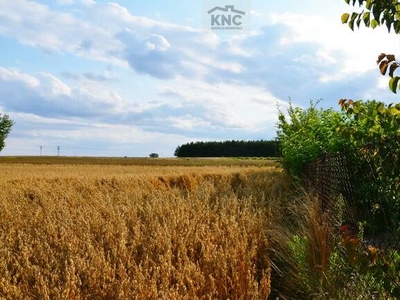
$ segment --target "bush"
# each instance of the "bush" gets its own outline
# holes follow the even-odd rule
[[[375,101],[366,102],[341,99],[339,103],[347,117],[346,123],[341,125],[338,130],[341,135],[350,141],[355,150],[347,156],[351,159],[352,171],[358,183],[355,187],[355,196],[358,200],[357,206],[367,211],[367,230],[374,232],[389,230],[397,230],[400,226],[400,178],[399,174],[400,162],[400,104],[387,104]]]
[[[305,166],[314,161],[323,153],[330,155],[340,153],[345,157],[353,194],[350,205],[358,212],[357,218],[366,220],[368,233],[375,233],[387,230],[397,230],[400,226],[400,178],[399,174],[400,160],[400,104],[387,104],[377,101],[356,101],[343,99],[339,101],[341,112],[331,110],[316,109],[316,105],[312,101],[309,108],[303,109],[290,105],[287,116],[279,112],[278,135],[281,143],[284,167],[292,177],[299,178],[305,177]],[[325,168],[322,172],[331,172]]]
[[[346,115],[346,122],[340,125],[338,129],[341,136],[349,140],[359,149],[363,147],[367,144],[374,143],[400,136],[400,104],[387,104],[373,100],[371,101],[365,101],[360,100],[354,101],[352,100],[342,99],[338,101],[342,110]]]
[[[293,107],[291,103],[286,116],[283,112],[279,111],[279,121],[277,125],[277,134],[280,142],[284,168],[294,177],[301,177],[303,169],[306,163],[313,161],[319,157],[324,151],[331,154],[343,151],[349,147],[349,142],[338,133],[337,128],[345,125],[345,114],[331,109],[323,110],[316,107],[318,102],[315,103],[311,101],[310,105],[306,110],[298,107]]]

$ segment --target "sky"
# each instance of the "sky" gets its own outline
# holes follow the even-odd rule
[[[342,0],[263,0],[241,1],[249,19],[244,29],[221,34],[209,28],[207,13],[212,3],[240,6],[240,0],[197,1],[169,0],[116,0],[112,2],[101,0],[0,0],[0,113],[9,115],[15,124],[0,155],[41,155],[142,157],[154,152],[163,157],[172,157],[177,146],[198,141],[247,140],[275,139],[278,110],[286,111],[290,100],[295,106],[306,108],[311,101],[321,100],[319,107],[339,109],[338,100],[342,98],[398,102],[399,98],[387,88],[388,78],[380,75],[375,61],[381,52],[399,54],[400,37],[386,32],[385,28],[371,29],[362,27],[354,32],[340,22],[341,14],[355,10]]]

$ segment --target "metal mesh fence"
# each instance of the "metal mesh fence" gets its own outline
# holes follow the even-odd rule
[[[342,236],[343,255],[348,257],[350,266],[349,271],[352,277],[352,284],[362,287],[357,295],[357,299],[400,299],[400,293],[400,136],[362,147],[359,151],[352,153],[343,153],[336,155],[323,154],[320,158],[306,166],[304,170],[304,178],[307,189],[319,198],[321,205],[321,211],[333,220],[342,222],[343,231],[350,228],[355,236]],[[354,296],[346,295],[347,298]]]

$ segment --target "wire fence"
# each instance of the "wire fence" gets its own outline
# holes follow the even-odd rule
[[[353,283],[359,281],[366,285],[363,290],[365,294],[359,298],[372,299],[398,299],[400,295],[400,157],[400,136],[372,144],[366,145],[356,152],[333,155],[323,154],[320,158],[306,166],[304,170],[304,178],[307,189],[319,198],[321,205],[321,211],[335,221],[339,220],[343,223],[338,230],[351,230],[353,237],[348,235],[343,243],[344,253],[348,255],[349,260],[354,259],[353,267],[360,272],[353,272]],[[361,265],[363,258],[366,264]]]

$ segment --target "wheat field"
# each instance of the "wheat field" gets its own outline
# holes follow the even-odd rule
[[[268,201],[279,192],[280,169],[272,162],[265,163],[219,164],[215,162],[198,164],[119,164],[115,162],[102,164],[86,163],[48,163],[44,160],[39,163],[0,161],[0,299],[267,299],[271,289],[269,247],[267,230],[269,219]]]

